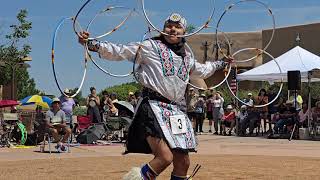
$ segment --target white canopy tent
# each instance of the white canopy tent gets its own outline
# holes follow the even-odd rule
[[[237,79],[241,81],[243,80],[258,81],[279,82],[283,78],[284,82],[288,81],[287,80],[287,71],[291,71],[298,70],[301,72],[301,82],[308,82],[308,72],[316,69],[320,69],[320,57],[298,46],[283,54],[275,59],[281,68],[281,74],[279,68],[277,64],[272,60],[264,64],[243,73],[237,75]],[[310,82],[315,82],[320,81],[320,78],[312,77]]]
[[[301,82],[308,82],[308,106],[311,110],[311,101],[310,86],[310,82],[320,82],[320,57],[296,45],[296,47],[283,54],[275,59],[275,61],[270,61],[264,64],[243,73],[237,75],[237,79],[241,81],[243,80],[258,81],[267,81],[270,83],[277,82],[281,81],[282,78],[284,82],[287,82],[287,72],[296,70],[300,71],[301,75]],[[309,115],[308,120],[309,132],[311,132],[311,115]],[[290,139],[291,140],[293,134],[292,132]],[[281,69],[281,74],[280,72],[279,65]],[[289,98],[289,92],[288,95]]]

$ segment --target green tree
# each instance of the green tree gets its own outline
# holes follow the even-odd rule
[[[186,28],[186,33],[191,33],[195,31],[195,26],[193,24],[189,24]]]
[[[1,64],[0,69],[0,84],[5,85],[11,82],[13,75],[15,75],[14,79],[16,80],[17,90],[17,99],[20,99],[28,95],[36,94],[40,92],[36,88],[34,79],[30,78],[27,68],[23,66],[23,58],[28,56],[31,51],[31,46],[25,42],[24,42],[27,38],[32,27],[32,23],[26,20],[27,16],[27,10],[20,10],[17,16],[18,23],[10,26],[11,33],[5,36],[6,42],[0,46],[0,60]]]
[[[82,91],[81,91],[73,98],[75,102],[80,104],[81,105],[86,105],[86,100],[82,95]],[[70,89],[71,94],[75,94],[73,93],[77,92],[78,88],[73,88],[75,89]]]
[[[114,92],[117,93],[118,100],[122,100],[126,101],[128,97],[128,93],[131,91],[132,92],[141,91],[142,87],[139,83],[133,82],[129,83],[127,83],[110,87],[106,88],[105,90],[110,93]]]

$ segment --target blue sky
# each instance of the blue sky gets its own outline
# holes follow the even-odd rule
[[[29,70],[31,76],[35,79],[38,89],[42,90],[49,94],[60,95],[54,80],[51,65],[51,47],[53,32],[57,24],[61,18],[74,16],[85,0],[57,0],[53,1],[45,0],[6,0],[2,2],[0,9],[0,43],[4,43],[4,34],[6,34],[9,26],[16,22],[16,15],[20,9],[28,9],[28,20],[32,22],[33,27],[31,31],[31,35],[26,42],[32,46],[32,50],[31,55],[34,60],[30,63],[31,67]],[[84,29],[92,17],[101,9],[110,5],[119,5],[127,7],[129,9],[116,9],[109,14],[99,16],[92,25],[91,32],[94,35],[100,35],[105,31],[113,28],[128,13],[130,8],[136,8],[137,11],[120,30],[101,40],[111,41],[118,43],[125,43],[133,41],[139,41],[148,27],[141,13],[140,0],[93,0],[84,10],[79,17],[79,22]],[[78,86],[81,80],[84,62],[83,59],[83,50],[77,42],[77,38],[72,30],[71,22],[67,21],[61,28],[58,35],[56,47],[56,67],[59,80],[61,84],[62,88],[73,88]],[[163,20],[172,12],[178,12],[184,15],[188,22],[196,26],[200,26],[207,18],[211,10],[211,0],[202,0],[198,1],[192,0],[145,0],[147,9],[151,20],[157,27],[161,28]],[[317,22],[320,22],[320,0],[261,0],[270,6],[274,13],[277,27]],[[265,9],[257,4],[251,3],[246,3],[232,9],[224,18],[221,25],[221,30],[228,32],[251,31],[258,31],[265,28],[270,28],[272,24],[271,18],[267,14]],[[106,87],[132,81],[133,77],[123,78],[115,78],[107,76],[99,70],[89,61],[87,76],[82,90],[83,96],[87,95],[91,86],[95,86],[98,91]],[[99,59],[96,55],[95,57],[100,65],[114,73],[119,74],[127,74],[132,68],[131,63],[125,62],[111,62]],[[237,1],[216,0],[216,12],[214,16],[214,20],[210,25],[215,27],[217,20],[227,5]],[[208,29],[203,32],[213,32],[215,29]]]

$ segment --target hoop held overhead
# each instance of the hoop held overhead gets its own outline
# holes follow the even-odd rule
[[[213,6],[212,11],[208,19],[200,28],[193,32],[188,34],[180,35],[171,35],[164,32],[157,28],[151,21],[148,16],[146,12],[144,0],[141,0],[141,2],[143,13],[145,17],[145,18],[148,23],[153,29],[157,31],[161,34],[166,36],[183,37],[188,37],[194,35],[198,33],[205,28],[207,28],[213,17],[215,10],[215,0],[212,0],[212,2]]]
[[[67,97],[73,98],[74,97],[80,92],[84,82],[86,76],[87,68],[87,60],[85,57],[85,65],[83,74],[82,79],[80,83],[79,87],[76,92],[72,95],[67,95],[61,88],[59,84],[55,69],[55,63],[54,65],[55,57],[54,59],[55,53],[55,44],[57,35],[59,30],[63,23],[67,20],[73,20],[73,17],[69,17],[61,19],[56,28],[54,32],[52,43],[52,50],[51,55],[52,69],[55,81],[58,88],[61,93],[62,94]]]
[[[128,15],[115,27],[111,30],[103,34],[96,37],[90,38],[87,39],[90,40],[94,40],[99,39],[108,35],[109,35],[114,32],[122,26],[128,19],[135,10],[136,9],[132,9]],[[92,0],[87,0],[81,7],[76,14],[76,15],[73,20],[73,29],[77,36],[80,37],[79,31],[78,33],[75,25],[78,17],[82,11]],[[89,23],[86,29],[89,29],[89,27],[93,21],[94,21],[97,16],[101,14],[116,8],[121,8],[128,9],[122,6],[110,6],[98,12],[94,17]]]
[[[242,0],[228,6],[224,11],[220,17],[217,23],[216,28],[216,42],[219,50],[223,55],[223,56],[227,57],[228,56],[224,53],[223,52],[219,42],[218,41],[218,30],[223,17],[224,17],[225,14],[235,6],[242,3],[249,2],[253,2],[261,5],[267,9],[268,13],[272,18],[272,24],[273,22],[272,29],[272,33],[270,39],[263,49],[264,52],[267,48],[268,48],[272,41],[274,36],[275,30],[275,18],[272,11],[267,4],[264,3],[258,0]],[[250,58],[243,60],[238,60],[234,62],[238,63],[243,62],[247,62],[252,60],[262,54],[258,54]]]

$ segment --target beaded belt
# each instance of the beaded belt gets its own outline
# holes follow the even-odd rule
[[[171,101],[163,96],[159,93],[149,88],[143,88],[142,93],[142,97],[147,98],[151,100],[155,100],[163,102],[168,104],[172,104],[174,105],[178,103],[176,103],[172,101]]]

